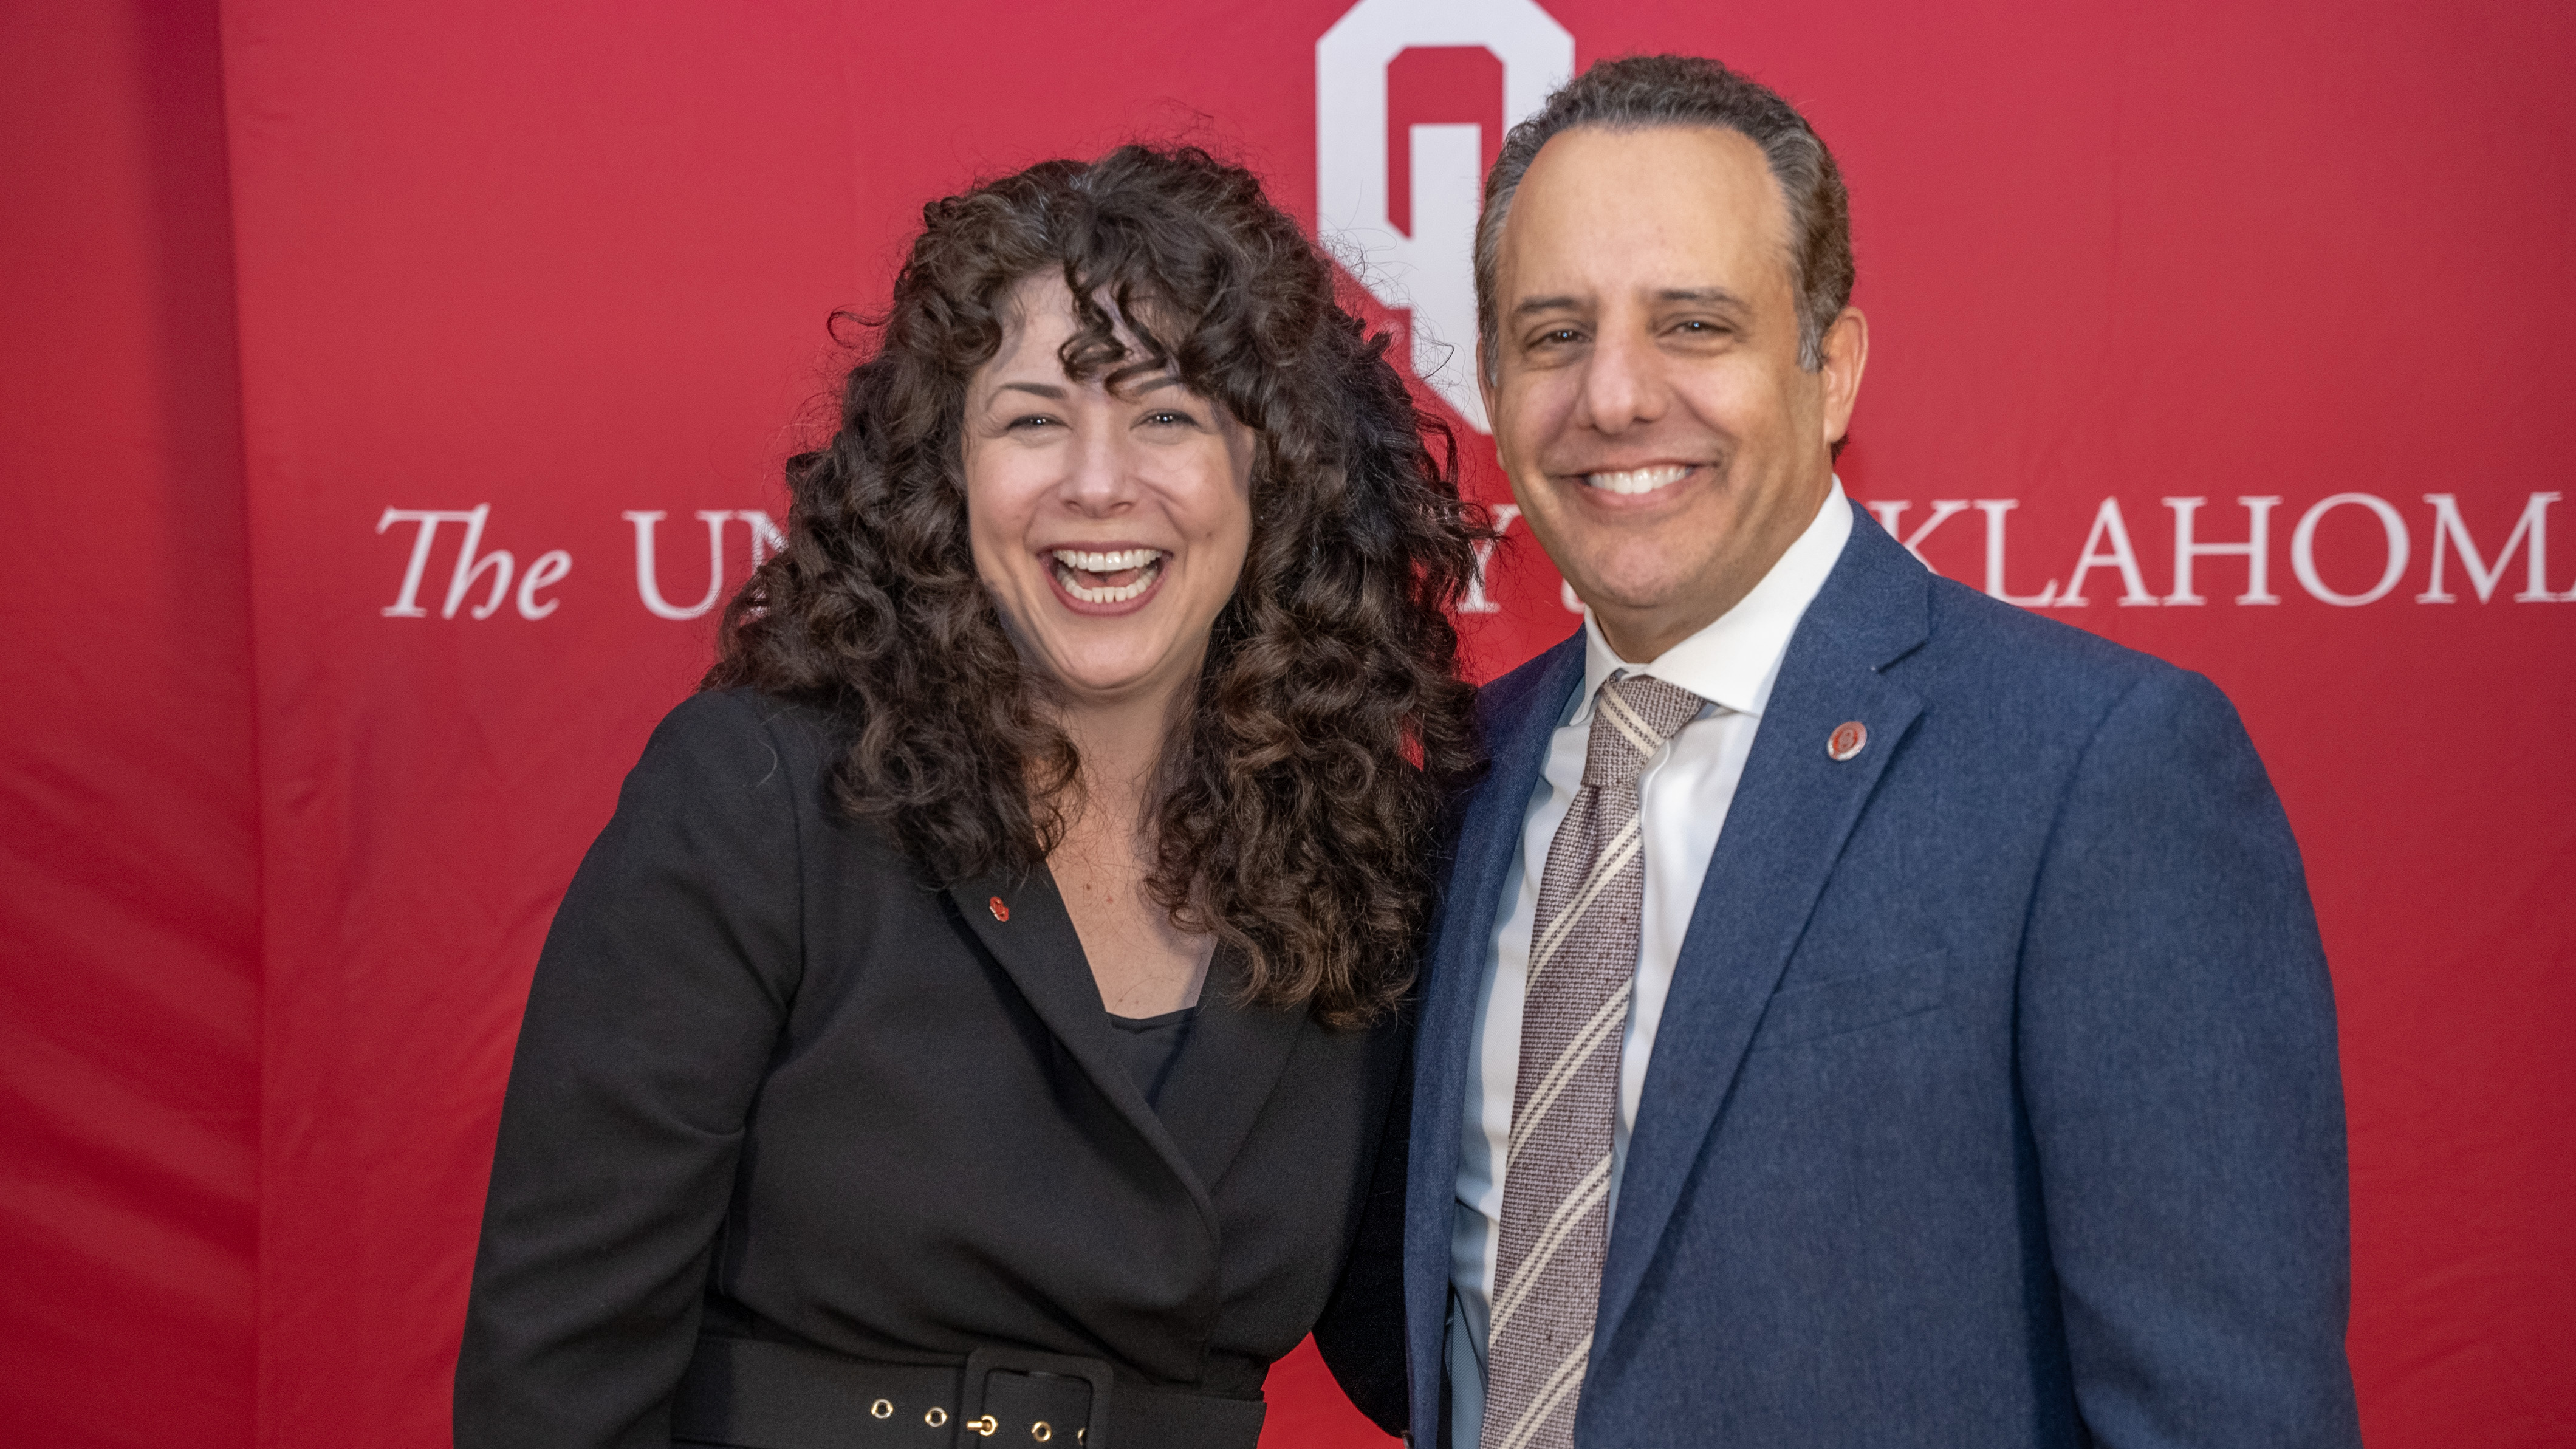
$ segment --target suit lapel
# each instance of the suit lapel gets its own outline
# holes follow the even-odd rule
[[[1162,1157],[1191,1194],[1211,1234],[1217,1231],[1217,1217],[1203,1179],[1136,1085],[1117,1050],[1107,1014],[1081,944],[1050,874],[1042,867],[1022,880],[997,876],[954,882],[946,888],[963,920],[1010,977],[1039,1018],[1110,1104]]]
[[[1583,677],[1585,640],[1579,632],[1527,666],[1527,688],[1515,690],[1517,675],[1489,687],[1501,699],[1483,714],[1490,771],[1470,795],[1461,818],[1457,847],[1434,924],[1416,1051],[1405,1239],[1407,1315],[1416,1403],[1437,1405],[1460,1140],[1462,1097],[1474,1040],[1474,1018],[1498,906],[1517,852],[1528,802],[1542,775],[1551,738],[1567,699]]]
[[[1852,539],[1792,639],[1701,888],[1661,1019],[1619,1191],[1597,1322],[1596,1343],[1610,1344],[1711,1131],[1768,1001],[1860,812],[1922,710],[1920,699],[1878,672],[1927,637],[1928,575],[1857,508]],[[1827,752],[1828,736],[1848,719],[1867,726],[1868,744],[1856,758],[1837,762]]]

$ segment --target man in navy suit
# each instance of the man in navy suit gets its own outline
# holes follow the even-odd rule
[[[2233,709],[2209,681],[1935,578],[1845,497],[1833,471],[1867,360],[1841,181],[1823,142],[1780,97],[1713,62],[1644,56],[1596,65],[1510,134],[1490,179],[1476,250],[1483,393],[1522,514],[1589,611],[1583,630],[1484,692],[1492,771],[1470,797],[1426,976],[1406,1200],[1404,1288],[1415,1444],[1460,1449],[1584,1446],[2290,1446],[2359,1442],[2343,1339],[2348,1289],[2344,1135],[2330,984],[2289,825]]]

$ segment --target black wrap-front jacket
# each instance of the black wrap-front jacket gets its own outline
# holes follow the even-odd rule
[[[748,691],[697,695],[660,724],[564,900],[537,968],[508,1086],[456,1382],[456,1443],[557,1449],[668,1444],[671,1397],[703,1333],[760,1338],[895,1364],[953,1364],[986,1344],[1104,1359],[1125,1379],[1235,1398],[1257,1398],[1268,1366],[1313,1329],[1360,1405],[1393,1426],[1404,1411],[1398,1323],[1391,1242],[1358,1244],[1370,1184],[1401,1194],[1400,1132],[1386,1132],[1405,1057],[1401,1027],[1328,1031],[1303,1012],[1245,1008],[1222,951],[1157,1111],[1124,1069],[1080,943],[1050,878],[927,882],[882,830],[834,809],[827,774],[840,746],[820,716]]]

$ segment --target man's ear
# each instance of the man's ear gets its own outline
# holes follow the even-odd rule
[[[1493,382],[1494,374],[1488,339],[1480,335],[1476,348],[1475,363],[1477,384],[1490,433],[1496,412],[1496,389]]]
[[[1822,340],[1823,361],[1820,370],[1825,392],[1822,421],[1824,442],[1829,446],[1842,440],[1849,429],[1868,356],[1868,330],[1865,316],[1856,308],[1846,307],[1826,330]]]

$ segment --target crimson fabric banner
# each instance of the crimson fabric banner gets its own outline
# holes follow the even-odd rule
[[[71,1445],[248,1445],[251,1428],[258,1129],[259,921],[253,711],[223,104],[213,3],[0,5],[0,893],[0,1423],[10,1439]]]
[[[1844,165],[1873,349],[1843,483],[1931,567],[2020,605],[2210,674],[2241,708],[2300,834],[2335,974],[2350,1117],[2355,1268],[2351,1350],[2373,1444],[2553,1445],[2576,1438],[2562,1346],[2576,1323],[2576,1135],[2575,970],[2576,515],[2564,460],[2576,455],[2576,281],[2561,256],[2576,219],[2572,12],[2543,3],[1685,4],[1640,0],[1307,0],[1171,8],[1079,3],[448,3],[413,6],[226,0],[220,55],[237,294],[252,716],[226,725],[256,742],[258,1073],[255,1422],[260,1446],[439,1445],[501,1090],[529,975],[554,905],[649,729],[705,668],[722,599],[779,539],[782,459],[825,434],[842,353],[826,319],[879,307],[924,202],[1026,163],[1141,138],[1194,141],[1245,161],[1324,235],[1463,445],[1468,482],[1505,528],[1462,619],[1488,676],[1564,636],[1580,618],[1508,503],[1471,385],[1467,233],[1500,130],[1596,57],[1691,50],[1746,68],[1803,107]],[[1375,1443],[1306,1352],[1274,1374],[1270,1444]],[[202,1403],[239,1398],[206,1354]]]

